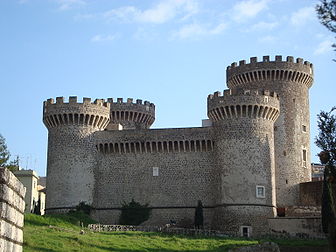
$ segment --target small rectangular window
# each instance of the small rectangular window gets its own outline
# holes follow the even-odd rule
[[[269,102],[269,97],[267,96],[264,97],[264,102],[267,103]]]
[[[157,167],[153,167],[153,176],[159,176],[159,168]]]
[[[265,187],[263,186],[256,186],[256,197],[259,198],[265,198]]]
[[[304,149],[303,148],[302,153],[303,167],[307,167],[307,151],[308,150]]]
[[[302,130],[303,132],[307,132],[307,128],[306,125],[302,125]]]
[[[252,232],[252,227],[250,226],[240,226],[240,232],[242,237],[246,237],[247,238],[251,236]]]

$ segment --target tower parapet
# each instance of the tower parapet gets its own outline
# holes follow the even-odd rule
[[[235,62],[227,67],[227,83],[228,87],[232,89],[240,86],[246,84],[253,82],[272,81],[289,81],[301,83],[305,85],[309,88],[312,86],[313,80],[313,64],[300,58],[295,59],[291,56],[287,56],[285,61],[282,60],[282,56],[278,55],[279,56],[275,56],[275,60],[271,61],[269,56],[263,56],[263,60],[258,62],[257,57],[251,57],[249,64],[244,60],[239,61],[239,63]]]
[[[124,129],[148,129],[152,125],[155,120],[155,105],[148,101],[144,101],[144,103],[141,99],[137,99],[134,103],[133,98],[127,98],[126,102],[123,101],[123,98],[118,98],[115,101],[111,98],[106,99],[110,105],[110,123],[106,129],[113,128],[112,126],[116,124],[121,124]]]
[[[279,98],[277,93],[266,90],[259,90],[239,89],[237,90],[224,90],[223,95],[219,92],[215,92],[215,93],[208,96],[208,116],[214,123],[223,120],[227,119],[243,117],[256,118],[261,118],[274,121],[276,120],[279,114]]]
[[[97,99],[93,102],[91,102],[91,98],[83,98],[83,103],[77,103],[77,96],[70,96],[68,102],[65,102],[64,97],[57,97],[56,102],[51,98],[44,102],[43,109],[43,121],[47,128],[52,128],[61,126],[78,125],[96,128],[98,130],[104,129],[107,125],[109,121],[109,116],[110,104],[106,102],[102,99]]]

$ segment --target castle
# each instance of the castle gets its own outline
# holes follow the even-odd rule
[[[267,219],[276,216],[277,208],[297,205],[299,198],[299,183],[311,181],[310,159],[309,89],[313,82],[313,67],[311,63],[288,56],[284,61],[280,55],[271,60],[269,56],[264,56],[261,62],[253,56],[248,63],[244,60],[227,67],[227,89],[223,93],[217,92],[208,96],[208,120],[203,127],[160,129],[149,129],[155,119],[155,107],[153,103],[129,98],[125,101],[121,98],[104,100],[98,99],[91,103],[91,98],[84,98],[82,103],[78,102],[76,97],[70,97],[67,103],[62,96],[45,101],[43,108],[43,121],[48,129],[47,191],[46,211],[50,213],[68,211],[84,200],[93,207],[92,217],[102,223],[118,223],[122,202],[129,202],[133,199],[143,204],[147,202],[152,209],[151,218],[145,223],[150,225],[166,223],[171,220],[192,222],[197,201],[201,200],[204,206],[204,221],[206,227],[225,231],[231,234],[239,234],[247,231],[254,234],[262,234],[267,232]]]

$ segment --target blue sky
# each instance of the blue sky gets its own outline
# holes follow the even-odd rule
[[[208,94],[225,89],[225,69],[230,63],[254,56],[270,55],[273,60],[275,55],[301,57],[313,63],[315,74],[315,83],[310,92],[312,152],[312,161],[317,161],[315,154],[319,151],[313,143],[313,138],[317,134],[316,115],[320,110],[328,110],[335,105],[335,75],[336,63],[332,62],[336,55],[331,48],[331,44],[335,42],[334,35],[321,25],[317,19],[313,8],[319,1],[299,0],[245,0],[241,1],[217,0],[161,0],[156,1],[132,0],[1,0],[0,5],[0,77],[1,93],[0,106],[1,110],[0,133],[5,137],[12,156],[20,155],[22,168],[36,169],[41,176],[45,174],[46,164],[47,130],[42,122],[42,102],[51,97],[76,95],[80,97],[103,98],[133,97],[151,101],[156,104],[156,121],[153,128],[184,127],[201,126],[201,119],[206,118],[206,99]]]

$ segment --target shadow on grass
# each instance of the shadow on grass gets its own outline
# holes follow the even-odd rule
[[[34,246],[29,246],[28,248],[35,252],[35,251],[38,252],[57,252],[57,250],[50,249],[48,248],[49,249],[46,248]],[[24,247],[24,252],[25,250],[25,245]]]

